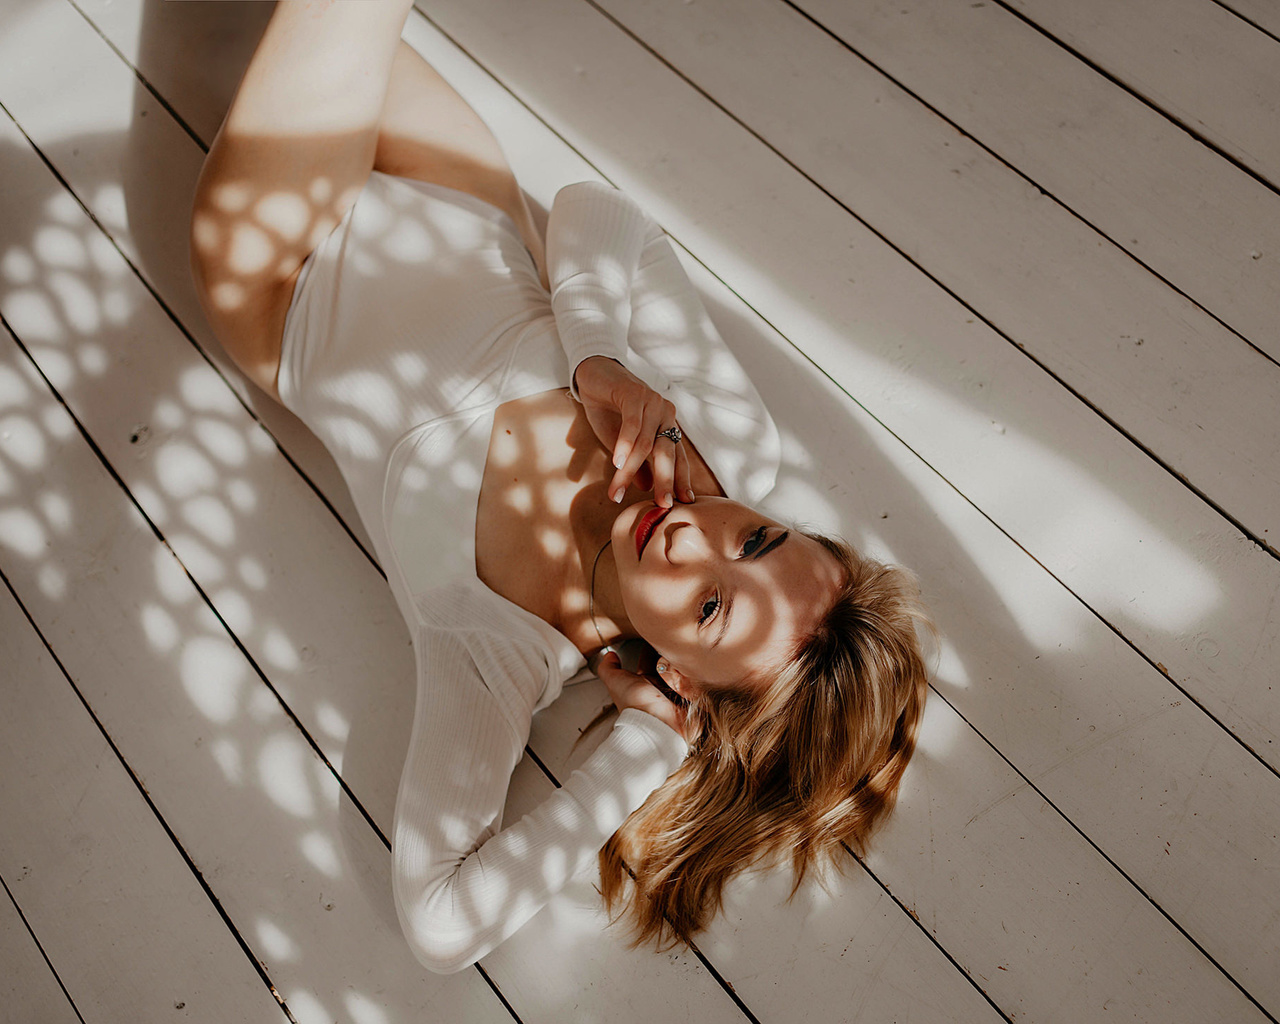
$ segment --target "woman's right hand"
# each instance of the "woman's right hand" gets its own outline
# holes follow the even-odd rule
[[[635,708],[652,715],[662,721],[688,741],[684,731],[686,720],[685,708],[675,704],[662,693],[648,677],[625,670],[617,653],[609,650],[600,660],[596,668],[597,675],[604,684],[618,709]]]
[[[650,461],[652,471],[654,499],[660,506],[671,507],[676,499],[685,502],[693,501],[688,457],[683,445],[664,438],[657,441],[657,431],[676,425],[676,407],[614,359],[604,356],[591,356],[578,364],[573,378],[578,395],[592,429],[609,454],[616,471],[608,487],[609,498],[618,502],[641,466]]]

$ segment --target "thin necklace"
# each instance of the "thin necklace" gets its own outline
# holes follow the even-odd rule
[[[607,647],[595,618],[594,609],[594,591],[597,570],[600,559],[604,552],[610,547],[613,540],[609,539],[602,547],[595,557],[592,570],[589,594],[589,614],[602,648]]]

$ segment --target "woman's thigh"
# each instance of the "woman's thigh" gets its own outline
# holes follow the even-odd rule
[[[311,250],[337,225],[354,202],[373,168],[383,108],[410,0],[345,3],[328,0],[292,0],[278,4],[240,84],[231,107],[211,147],[197,184],[191,227],[192,270],[198,294],[216,336],[246,374],[273,395],[284,319],[294,281]]]

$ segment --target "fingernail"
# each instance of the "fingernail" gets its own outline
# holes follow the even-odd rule
[[[621,503],[624,495],[624,490],[619,487],[611,496],[611,500],[616,503]]]
[[[693,490],[690,488],[685,491],[686,501],[691,503],[695,500],[695,496]]]
[[[661,502],[664,507],[672,507],[674,503],[672,494],[669,492],[664,492],[662,496]]]

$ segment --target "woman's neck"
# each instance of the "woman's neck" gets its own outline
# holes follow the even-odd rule
[[[561,622],[557,627],[585,654],[635,635],[622,606],[611,540],[612,527],[620,509],[643,497],[638,491],[625,497],[621,505],[608,500],[606,490],[608,479],[603,477],[598,483],[584,487],[575,497],[569,508],[569,526],[575,540],[575,555],[560,594]],[[586,593],[585,609],[581,598]]]

